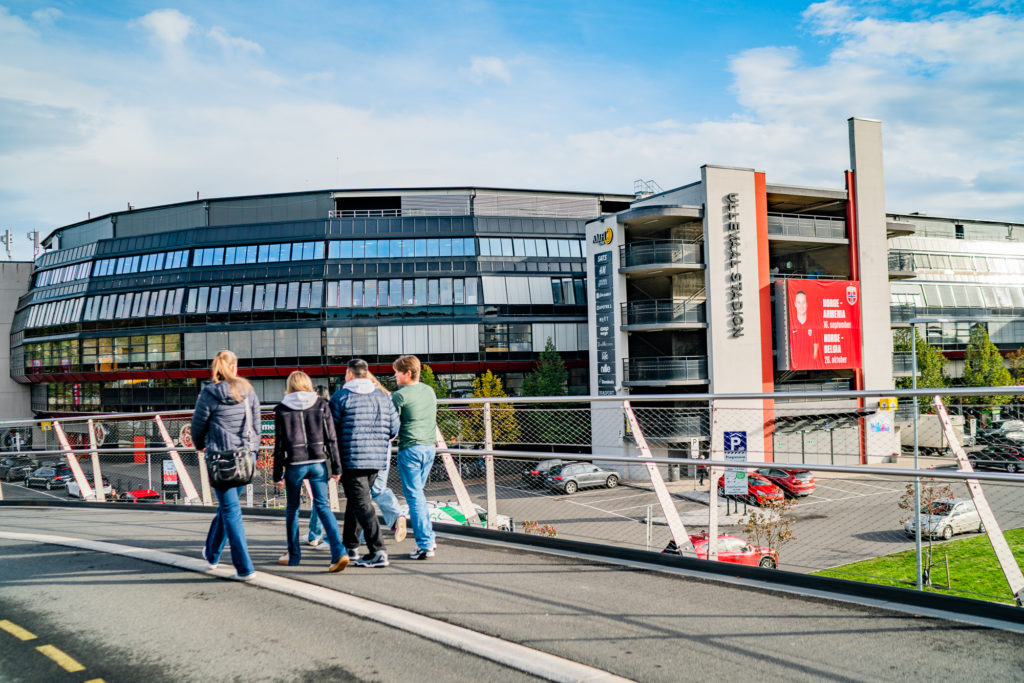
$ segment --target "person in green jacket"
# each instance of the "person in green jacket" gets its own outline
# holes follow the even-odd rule
[[[430,386],[420,383],[421,363],[415,355],[404,355],[393,361],[394,378],[399,388],[391,397],[398,412],[401,424],[397,441],[397,466],[404,495],[409,508],[410,522],[417,546],[416,550],[409,555],[412,560],[423,560],[434,557],[436,545],[434,533],[429,515],[424,489],[435,458],[437,401],[435,393]]]

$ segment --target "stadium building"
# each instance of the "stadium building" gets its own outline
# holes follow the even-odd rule
[[[474,375],[493,370],[513,394],[550,337],[570,368],[571,391],[587,392],[586,290],[583,239],[585,221],[626,208],[632,196],[465,187],[352,191],[327,191],[213,199],[118,212],[58,228],[43,241],[48,250],[36,260],[29,291],[19,298],[11,329],[11,377],[31,387],[31,408],[40,416],[79,412],[160,410],[191,407],[215,352],[230,347],[263,400],[276,403],[284,393],[284,378],[296,368],[308,372],[317,384],[336,386],[350,357],[364,357],[376,373],[390,373],[390,362],[401,353],[417,353],[457,395],[470,394]]]

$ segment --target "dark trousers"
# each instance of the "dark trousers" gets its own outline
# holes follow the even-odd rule
[[[346,469],[341,474],[341,482],[346,498],[346,506],[343,529],[342,540],[345,547],[350,549],[358,547],[360,528],[364,532],[366,546],[370,554],[385,549],[381,536],[376,511],[372,503],[371,490],[378,474],[377,470]]]

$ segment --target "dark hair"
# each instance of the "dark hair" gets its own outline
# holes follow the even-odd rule
[[[395,371],[402,372],[408,372],[413,380],[419,380],[421,372],[421,361],[414,355],[402,355],[393,362],[393,367]]]
[[[348,369],[350,370],[355,377],[366,377],[369,371],[368,364],[364,359],[355,358],[350,360],[347,364]]]
[[[806,298],[806,293],[802,290],[798,290],[794,295],[794,299],[795,301],[795,297],[800,295],[803,294]]]

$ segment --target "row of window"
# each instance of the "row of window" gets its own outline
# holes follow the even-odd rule
[[[1019,286],[997,285],[981,285],[950,283],[924,283],[903,281],[891,283],[891,303],[901,305],[957,308],[1024,308],[1024,289]]]
[[[479,251],[474,237],[441,237],[435,238],[335,240],[223,247],[199,248],[95,260],[91,268],[91,276],[96,277],[196,267],[316,260],[327,258],[342,259],[420,258],[455,256],[536,257],[582,258],[585,249],[582,241],[574,239],[512,238],[480,238]],[[61,283],[88,277],[90,269],[88,262],[38,273],[36,286]]]
[[[973,273],[1024,274],[1024,258],[963,254],[953,254],[907,251],[894,251],[893,254],[912,254],[914,269],[925,270],[961,271]]]
[[[407,307],[469,305],[586,305],[585,279],[581,278],[534,276],[523,277],[485,276],[484,277],[344,280],[210,286],[153,290],[83,297],[35,305],[29,308],[26,328],[47,327],[84,321],[110,321],[184,314],[234,313],[314,309]]]
[[[184,361],[199,361],[205,365],[220,349],[230,348],[242,359],[310,358],[318,364],[324,356],[339,364],[354,356],[396,356],[407,353],[429,356],[472,355],[515,352],[540,353],[550,338],[559,352],[587,350],[587,331],[584,323],[475,323],[469,324],[396,325],[387,326],[311,328],[135,335],[29,343],[25,345],[24,369],[36,372],[116,371],[134,369],[158,369],[168,364],[178,367]]]
[[[85,262],[63,267],[41,272],[36,279],[36,286],[40,287],[72,281],[88,277],[89,273],[89,262]]]
[[[189,258],[189,250],[174,251],[98,260],[94,262],[92,273],[93,277],[128,274],[164,270],[169,270],[187,267]]]

